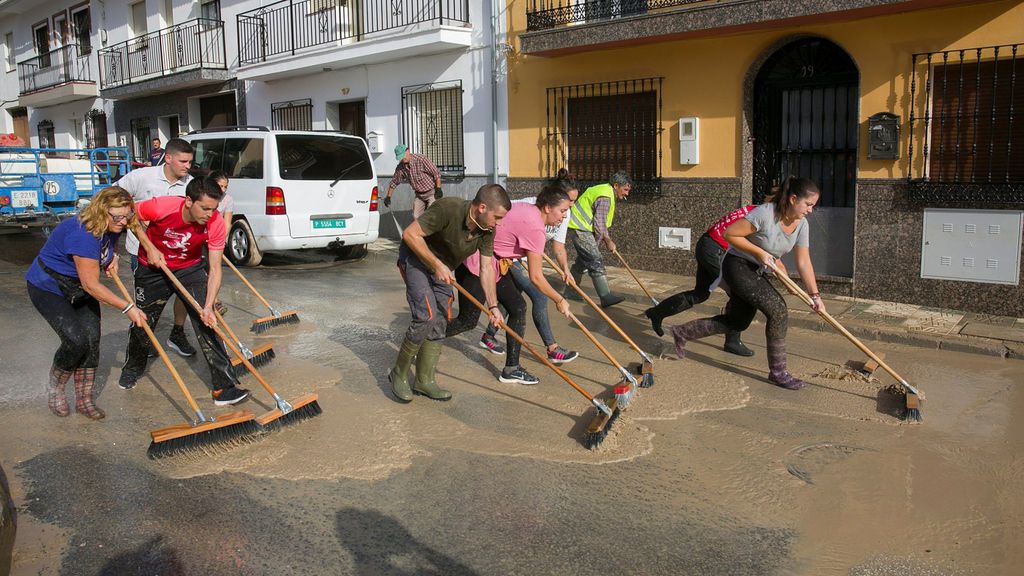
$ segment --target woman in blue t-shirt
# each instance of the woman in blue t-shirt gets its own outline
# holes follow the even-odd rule
[[[810,292],[815,310],[825,310],[817,288],[809,250],[808,224],[805,217],[810,215],[821,194],[815,182],[805,178],[788,177],[775,197],[755,208],[743,218],[730,224],[724,235],[730,247],[722,262],[722,280],[730,287],[730,300],[724,314],[671,327],[677,352],[682,359],[687,341],[730,331],[741,332],[747,329],[758,310],[766,316],[766,343],[769,367],[769,382],[790,390],[802,389],[806,383],[790,374],[787,369],[785,340],[788,323],[788,308],[782,296],[767,279],[776,267],[780,273],[787,273],[779,258],[793,250],[798,273]]]
[[[118,260],[115,254],[118,240],[125,228],[138,226],[133,199],[123,188],[113,186],[101,190],[78,215],[62,222],[54,229],[26,274],[28,294],[34,306],[60,337],[61,343],[54,357],[48,384],[48,407],[57,416],[67,416],[70,412],[64,391],[67,381],[74,375],[77,411],[92,419],[102,419],[105,413],[93,404],[92,391],[99,354],[101,302],[118,309],[138,326],[146,321],[146,317],[133,303],[122,298],[103,285],[99,280],[101,269],[109,276],[117,274]],[[160,255],[148,240],[143,242],[151,259]]]

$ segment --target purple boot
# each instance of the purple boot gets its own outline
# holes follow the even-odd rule
[[[769,367],[769,381],[774,384],[780,387],[791,390],[798,390],[806,386],[806,382],[799,379],[790,374],[787,370],[785,341],[769,339],[767,343],[767,348]]]
[[[705,318],[692,321],[682,325],[671,326],[670,330],[674,339],[676,351],[681,360],[685,358],[685,344],[690,340],[703,338],[710,335],[724,333],[728,331],[728,327],[723,323],[712,318]]]

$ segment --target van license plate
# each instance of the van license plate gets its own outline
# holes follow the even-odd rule
[[[346,228],[346,221],[342,219],[332,219],[328,220],[312,220],[313,228],[315,229],[338,228]]]
[[[20,208],[33,207],[37,205],[38,196],[35,191],[11,191],[12,207],[15,208]]]

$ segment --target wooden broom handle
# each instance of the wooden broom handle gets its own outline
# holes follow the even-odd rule
[[[212,328],[216,334],[228,347],[246,367],[249,371],[257,380],[271,395],[275,395],[274,389],[271,386],[260,374],[247,358],[241,352],[234,342],[227,338],[219,326],[216,323]],[[171,281],[177,289],[179,295],[184,297],[197,313],[202,314],[202,308],[199,304],[185,288],[176,277],[171,270],[168,269],[164,263],[159,267]],[[220,314],[214,311],[219,323],[226,326]]]
[[[201,412],[199,407],[172,363],[150,327],[147,320],[142,326],[154,347],[170,372],[173,378],[178,385],[185,396],[193,412],[197,413]],[[126,300],[134,304],[134,300],[130,295],[123,283],[115,273],[112,278]]]
[[[647,297],[653,301],[656,301],[625,260],[617,250],[611,251],[617,256],[619,260],[647,296]]]
[[[918,394],[917,390],[909,386],[906,381],[894,370],[844,327],[833,317],[826,310],[818,309],[816,312],[857,347],[903,385],[909,387],[914,394]],[[813,306],[811,297],[798,285],[790,278],[776,267],[772,266],[776,277],[785,284],[787,288],[807,304]]]
[[[268,309],[273,310],[273,308],[270,304],[244,276],[223,252],[221,253],[223,262],[227,264],[243,282],[256,296]]]
[[[624,369],[606,348],[602,345],[585,325],[570,311],[569,316],[588,338],[611,363],[617,369],[622,370]]]
[[[595,311],[637,352],[644,356],[644,352],[635,344],[632,339],[627,336],[611,318],[577,285],[573,282],[572,286],[583,299],[592,306]],[[548,264],[557,271],[560,271],[557,265],[546,253],[541,253]]]
[[[502,328],[540,361],[545,364],[582,395],[592,402],[594,401],[594,396],[578,385],[565,373],[552,363],[548,359],[537,352],[519,335],[514,331],[508,327],[506,323],[502,321],[500,327]],[[486,315],[490,318],[490,311],[478,300],[457,282],[453,281],[452,285]]]

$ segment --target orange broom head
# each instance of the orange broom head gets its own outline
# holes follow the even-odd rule
[[[265,429],[281,425],[287,425],[317,416],[323,412],[318,402],[318,395],[315,393],[309,393],[295,399],[291,402],[292,410],[286,414],[279,408],[276,408],[258,417],[255,421],[260,428]]]
[[[299,318],[296,311],[292,310],[283,313],[279,316],[271,316],[260,318],[254,321],[250,329],[253,332],[260,333],[276,326],[286,324],[299,322]]]
[[[277,356],[272,344],[268,343],[251,349],[253,356],[248,360],[254,367],[259,368],[268,364]],[[248,369],[241,360],[237,356],[231,359],[231,365],[237,377],[247,373]]]
[[[212,422],[201,422],[195,425],[184,423],[150,431],[152,441],[148,451],[150,458],[158,458],[188,452],[208,452],[210,447],[220,446],[228,448],[260,433],[255,421],[255,415],[250,411],[245,410],[217,416]]]

